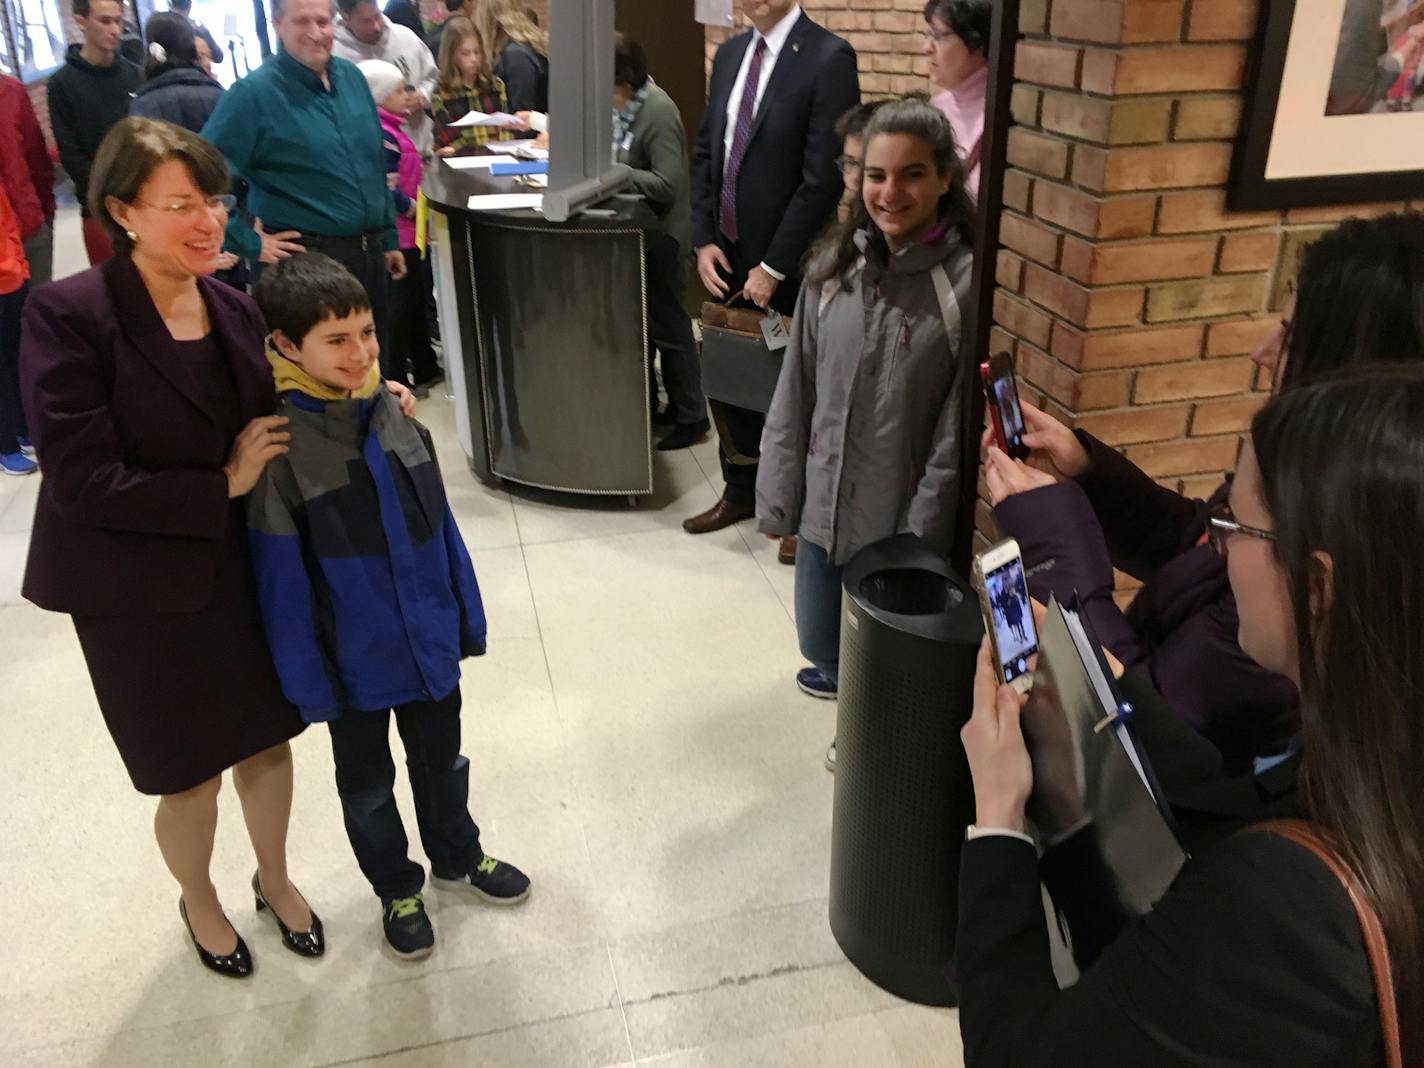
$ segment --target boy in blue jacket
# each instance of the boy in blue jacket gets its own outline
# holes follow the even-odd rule
[[[485,653],[486,623],[473,566],[448,506],[429,431],[406,417],[383,385],[378,366],[379,347],[368,296],[356,278],[337,262],[321,254],[302,254],[265,270],[255,294],[271,333],[268,353],[277,382],[278,414],[288,417],[289,450],[270,462],[248,501],[248,526],[263,616],[283,690],[308,722],[328,722],[345,825],[359,865],[382,902],[385,942],[400,958],[419,959],[431,953],[435,936],[423,904],[424,869],[408,857],[406,835],[393,793],[395,771],[388,740],[391,710],[404,746],[420,836],[436,885],[461,890],[493,904],[515,904],[527,898],[530,881],[519,870],[484,853],[468,805],[469,762],[460,753],[460,659]]]

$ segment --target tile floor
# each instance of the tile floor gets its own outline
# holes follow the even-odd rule
[[[799,665],[791,616],[792,573],[749,526],[691,539],[679,522],[715,501],[720,487],[714,443],[657,458],[658,493],[637,508],[485,489],[463,467],[448,402],[437,395],[420,406],[439,443],[454,509],[476,562],[491,625],[490,655],[465,665],[465,749],[474,766],[472,806],[490,849],[526,867],[536,884],[527,906],[497,911],[430,894],[439,947],[425,963],[398,965],[379,951],[378,906],[361,879],[344,838],[324,734],[316,727],[299,738],[291,849],[296,880],[325,920],[331,949],[315,963],[282,951],[272,926],[254,915],[245,889],[252,863],[232,791],[225,791],[213,873],[231,914],[259,961],[254,981],[238,985],[201,970],[182,934],[173,889],[150,835],[152,800],[134,794],[102,725],[70,623],[21,601],[18,591],[39,478],[0,482],[0,780],[6,784],[1,855],[7,904],[0,912],[0,1060],[11,1065],[377,1065],[404,1068],[450,1065],[961,1065],[955,1014],[907,1005],[866,982],[841,955],[825,919],[832,781],[820,761],[834,730],[834,707],[800,697],[791,679]],[[58,234],[59,275],[83,266],[76,219],[65,215]]]

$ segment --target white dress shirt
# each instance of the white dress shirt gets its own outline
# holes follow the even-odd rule
[[[802,14],[800,4],[795,4],[781,20],[765,35],[755,29],[746,50],[728,101],[724,137],[724,172],[731,155],[742,98],[750,66],[759,41],[765,40],[767,48],[762,64],[753,114],[757,113],[778,60],[792,29]],[[786,276],[761,263],[761,268],[778,281],[784,281]]]

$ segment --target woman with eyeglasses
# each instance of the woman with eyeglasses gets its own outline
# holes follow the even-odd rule
[[[1230,484],[1224,484],[1204,503],[1167,490],[1114,449],[1084,430],[1074,431],[1034,406],[1023,405],[1031,454],[1026,463],[1010,459],[984,436],[986,481],[1000,532],[1018,539],[1031,572],[1030,591],[1042,602],[1052,593],[1065,600],[1076,590],[1088,601],[1094,627],[1108,649],[1130,666],[1143,668],[1166,702],[1216,746],[1230,775],[1262,771],[1286,758],[1295,747],[1300,722],[1295,685],[1252,660],[1237,644],[1237,610],[1222,562],[1205,543],[1207,517],[1226,500]],[[1293,305],[1259,343],[1251,357],[1280,393],[1367,359],[1424,363],[1424,215],[1410,213],[1346,222],[1317,241],[1304,255]],[[1145,584],[1124,614],[1113,601],[1115,566]],[[1211,411],[1203,404],[1194,415],[1199,421]]]
[[[1424,366],[1378,366],[1280,394],[1256,417],[1223,513],[1212,526],[1239,614],[1240,647],[1259,664],[1298,685],[1305,750],[1302,799],[1295,812],[1341,865],[1344,877],[1275,824],[1247,828],[1192,858],[1146,917],[1132,919],[1120,903],[1081,797],[1062,711],[1045,692],[1024,697],[996,684],[987,651],[980,653],[972,717],[962,733],[973,780],[977,816],[961,856],[957,964],[965,1065],[1396,1065],[1424,1063],[1424,915],[1417,896],[1424,885],[1424,796],[1417,784],[1424,757],[1424,572]],[[1067,925],[1082,978],[1061,992],[1053,974],[1039,879]],[[1041,861],[1026,831],[1026,813],[1049,846]],[[1384,937],[1368,950],[1365,922],[1376,919]],[[1400,1056],[1389,1038],[1390,1011],[1397,1013]]]
[[[942,111],[951,124],[958,152],[966,174],[966,187],[971,197],[977,199],[984,128],[988,73],[987,50],[990,38],[993,0],[928,0],[924,7],[925,29],[922,33],[931,86],[934,92],[929,102]]]
[[[303,956],[319,956],[325,949],[321,922],[288,877],[286,840],[294,779],[289,742],[305,725],[282,693],[264,634],[247,546],[243,499],[269,461],[286,451],[285,419],[274,416],[274,384],[264,353],[265,325],[252,299],[208,278],[217,265],[230,203],[224,157],[197,135],[170,123],[130,116],[116,124],[99,147],[89,186],[90,209],[114,243],[116,257],[99,267],[34,290],[25,312],[21,362],[22,388],[43,473],[23,591],[39,607],[71,615],[105,722],[136,790],[158,797],[154,826],[160,852],[180,888],[179,911],[201,963],[227,977],[248,976],[253,957],[225,914],[209,872],[223,772],[231,772],[257,860],[251,886],[258,908],[274,918],[286,948]]]

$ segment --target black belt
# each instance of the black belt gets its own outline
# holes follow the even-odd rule
[[[385,231],[378,230],[352,236],[329,236],[300,231],[299,242],[309,249],[339,249],[366,252],[384,252]],[[269,228],[268,233],[280,233],[283,229],[299,230],[295,227]]]

